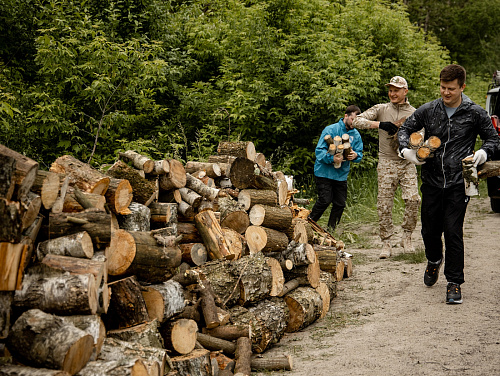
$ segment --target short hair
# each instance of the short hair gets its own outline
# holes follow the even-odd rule
[[[362,112],[361,111],[359,107],[355,105],[350,105],[346,108],[345,113],[345,114],[349,115],[354,112],[355,113],[358,115]]]
[[[450,82],[456,79],[461,88],[464,84],[466,80],[466,69],[461,66],[456,64],[452,64],[443,68],[440,73],[440,79],[441,81]]]

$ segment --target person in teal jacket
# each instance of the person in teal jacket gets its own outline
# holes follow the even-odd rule
[[[363,144],[359,131],[353,127],[353,121],[361,112],[358,106],[351,105],[346,108],[344,117],[334,124],[328,125],[323,131],[318,142],[315,152],[316,158],[314,169],[315,180],[318,194],[318,198],[309,216],[313,221],[318,221],[331,203],[332,207],[328,222],[328,230],[333,231],[340,220],[346,204],[347,194],[347,179],[350,169],[351,162],[360,162],[362,158]],[[344,158],[342,153],[337,153],[333,155],[329,153],[329,145],[325,140],[325,136],[330,135],[333,141],[335,136],[341,136],[345,134],[348,135],[352,151]]]

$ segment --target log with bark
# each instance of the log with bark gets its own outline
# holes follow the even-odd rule
[[[292,221],[292,213],[288,207],[282,207],[271,206],[256,204],[251,209],[249,213],[249,218],[252,225],[264,227],[274,229],[280,231],[284,231],[291,227]]]
[[[166,350],[167,349],[172,350],[179,354],[183,355],[188,354],[194,350],[196,342],[198,329],[197,323],[193,320],[187,319],[179,319],[177,320],[168,321],[161,325],[160,332],[164,340]]]
[[[70,213],[73,212],[80,212],[86,209],[92,208],[97,209],[103,211],[105,210],[106,199],[104,195],[85,192],[80,191],[77,187],[72,188],[71,186],[64,199],[62,211]]]
[[[44,257],[50,254],[52,255],[69,256],[77,258],[84,258],[91,259],[94,254],[94,249],[91,237],[86,231],[82,231],[73,234],[51,239],[38,243],[37,250],[37,258],[40,262]]]
[[[110,183],[107,190],[105,194],[106,202],[108,203],[110,210],[116,214],[123,214],[121,215],[129,214],[129,206],[133,199],[133,191],[132,187],[130,183],[127,179],[123,179],[111,178]]]
[[[186,262],[192,265],[197,266],[203,265],[208,259],[208,254],[205,245],[202,243],[183,243],[178,245],[181,250],[182,254],[182,261]]]
[[[235,255],[234,259],[238,259],[245,255],[248,255],[249,253],[247,249],[247,244],[246,240],[244,236],[231,228],[223,227],[221,229],[225,239],[230,245]]]
[[[142,295],[145,302],[150,319],[157,319],[160,324],[171,318],[178,313],[182,312],[185,307],[184,295],[182,286],[177,282],[172,280],[169,280],[160,284],[146,286],[142,287]]]
[[[313,247],[319,260],[321,270],[329,272],[335,274],[337,269],[337,254],[336,247],[322,246],[323,245],[314,244]]]
[[[22,221],[21,208],[18,202],[14,202],[6,200],[7,199],[0,198],[0,223],[2,224],[0,227],[0,242],[4,242],[19,243],[22,237],[23,225]]]
[[[97,287],[95,283],[95,277],[91,274],[76,274],[74,275],[64,274],[44,276],[42,269],[36,268],[26,270],[21,290],[17,290],[14,296],[13,308],[20,311],[28,309],[39,308],[45,312],[63,315],[86,314],[95,314],[97,310],[98,301]]]
[[[251,188],[264,189],[276,191],[278,187],[277,183],[270,177],[265,175],[260,167],[252,161],[246,158],[238,157],[231,166],[230,179],[235,188],[242,189]]]
[[[318,256],[313,263],[306,266],[302,266],[296,267],[291,270],[284,270],[285,279],[286,281],[297,278],[305,279],[310,286],[314,288],[318,287],[319,283],[320,275],[321,271]]]
[[[318,318],[319,319],[320,319],[326,316],[329,311],[330,307],[331,298],[329,288],[326,283],[324,283],[320,281],[318,286],[315,290],[318,292],[321,297],[322,301],[322,310]]]
[[[41,261],[41,265],[51,269],[56,272],[62,273],[67,272],[71,274],[92,274],[94,277],[96,286],[100,287],[102,283],[107,283],[107,267],[105,261],[84,259],[61,255],[47,254]]]
[[[70,373],[60,370],[56,370],[44,368],[35,368],[27,366],[12,364],[3,364],[0,371],[0,376],[70,376]]]
[[[252,370],[259,371],[275,371],[284,370],[291,371],[293,368],[293,361],[291,355],[286,355],[269,357],[265,357],[261,355],[254,355],[251,359],[251,366]]]
[[[288,245],[288,237],[284,233],[277,230],[259,226],[252,226],[247,227],[245,234],[250,254],[254,254],[260,252],[282,252]]]
[[[130,342],[139,344],[143,346],[149,347],[164,348],[164,344],[163,339],[159,332],[158,327],[158,321],[154,319],[154,320],[141,324],[132,327],[107,331],[107,336],[110,338],[114,338]]]
[[[223,339],[227,341],[232,341],[236,340],[241,337],[246,337],[251,338],[251,329],[249,325],[222,325],[224,326],[219,326],[215,328],[209,329],[203,328],[202,332],[216,338]]]
[[[337,295],[337,283],[336,278],[332,273],[324,271],[321,271],[320,276],[320,283],[324,283],[328,288],[330,295],[330,300],[333,300]]]
[[[23,155],[0,144],[0,151],[1,161],[0,174],[4,182],[1,189],[5,198],[19,201],[23,197],[29,192],[37,176],[39,164],[35,161]],[[12,188],[12,184],[14,184],[14,188]]]
[[[127,359],[115,360],[99,360],[88,362],[80,371],[76,376],[150,376],[147,367],[141,359],[137,358],[125,358]]]
[[[277,206],[277,195],[276,191],[272,190],[245,189],[244,189],[239,192],[238,197],[238,202],[243,206],[246,211],[250,210],[254,205],[258,204],[272,206]]]
[[[186,185],[186,172],[184,167],[181,162],[180,162],[175,159],[169,159],[169,174],[160,175],[159,180],[159,185],[161,190],[167,191],[181,188]]]
[[[314,238],[314,232],[311,226],[307,220],[297,217],[292,219],[292,223],[290,227],[284,231],[290,240],[294,239],[298,239],[298,242],[303,243],[312,243]]]
[[[50,171],[58,173],[67,174],[70,176],[70,185],[74,185],[83,191],[93,193],[104,195],[109,185],[110,181],[109,177],[105,176],[97,170],[93,168],[88,164],[81,161],[69,155],[65,155],[56,159],[52,164],[50,168]]]
[[[150,220],[152,224],[154,223],[162,226],[163,227],[168,227],[173,224],[177,223],[177,204],[175,203],[154,202],[149,205],[151,215]]]
[[[150,321],[147,308],[146,303],[141,292],[141,288],[135,276],[131,276],[126,278],[115,281],[108,284],[112,291],[108,312],[102,316],[108,330],[113,329],[119,329],[126,328],[141,324]]]
[[[89,360],[92,354],[93,342],[92,336],[57,316],[46,313],[38,309],[32,309],[21,314],[12,327],[7,340],[9,351],[22,363],[30,366],[63,370],[73,375],[82,369]]]
[[[320,294],[313,288],[304,286],[301,286],[287,294],[284,298],[284,300],[288,306],[290,314],[290,318],[286,327],[286,332],[294,332],[304,328],[318,319],[323,311],[323,301]]]
[[[219,177],[222,175],[221,168],[218,163],[188,161],[185,166],[185,171],[191,174],[201,170],[206,172],[206,176],[214,179]]]
[[[131,162],[134,168],[145,171],[143,173],[150,173],[153,171],[155,163],[154,161],[148,157],[131,150],[127,150],[127,151],[119,153],[119,158],[127,162]]]
[[[236,158],[235,156],[229,155],[212,155],[214,156],[209,156],[207,161],[210,163],[229,164],[230,167]]]
[[[0,339],[4,339],[8,336],[11,325],[12,309],[12,304],[14,297],[14,291],[0,291]]]
[[[256,157],[256,152],[255,147],[253,143],[249,141],[240,141],[238,142],[220,142],[218,146],[217,153],[220,155],[227,155],[246,158],[254,162]]]
[[[191,189],[210,201],[214,201],[217,197],[219,193],[219,189],[211,187],[207,185],[200,180],[194,177],[188,173],[186,173],[186,187]]]
[[[200,205],[203,199],[203,197],[199,194],[191,189],[186,187],[182,187],[184,188],[179,188],[179,191],[181,195],[182,200],[187,203],[192,207],[196,210]]]
[[[245,376],[249,376],[251,372],[251,358],[252,352],[251,345],[251,339],[247,337],[239,337],[236,343],[235,360],[235,367],[234,371],[236,374],[240,374]]]
[[[177,372],[176,375],[181,376],[212,376],[211,367],[210,354],[210,350],[199,349],[195,349],[190,353],[185,355],[173,357],[171,358],[174,368]]]
[[[174,274],[174,269],[180,265],[181,261],[181,252],[178,246],[169,246],[159,245],[157,241],[151,232],[117,230],[113,234],[108,253],[108,273],[115,276],[122,275],[130,275],[135,274],[142,282],[157,283],[161,283],[171,278]]]
[[[110,244],[111,236],[111,215],[103,211],[99,211],[90,209],[85,211],[77,213],[50,213],[48,224],[42,226],[42,231],[44,235],[44,239],[52,239],[85,231],[90,235],[95,248],[100,249],[104,249]]]
[[[197,332],[197,340],[203,347],[212,351],[221,351],[227,355],[233,355],[236,349],[236,346],[234,342],[216,337],[211,335]]]
[[[23,230],[27,228],[34,222],[38,215],[40,211],[42,203],[40,196],[30,191],[24,196],[20,199],[20,203],[22,208],[22,228]]]
[[[178,235],[182,235],[182,238],[179,243],[200,243],[204,242],[198,230],[195,225],[195,224],[187,222],[181,222],[177,223],[177,233]]]
[[[132,188],[133,196],[133,201],[148,206],[157,195],[157,191],[156,184],[143,177],[138,171],[119,160],[115,163],[107,170],[106,174],[110,177],[117,179],[124,179],[128,180]]]
[[[104,323],[99,315],[71,315],[62,317],[65,320],[69,322],[77,328],[92,336],[93,340],[92,353],[90,360],[96,360],[101,351],[104,341],[106,337],[106,329]]]
[[[234,200],[229,197],[219,198],[218,202],[220,214],[220,225],[223,227],[227,227],[233,229],[242,235],[248,227],[250,223],[249,215],[248,215],[243,206],[239,204],[239,202]]]
[[[151,212],[148,206],[142,204],[137,202],[133,202],[128,206],[129,214],[123,215],[117,215],[118,222],[121,229],[129,231],[150,231],[150,224]]]

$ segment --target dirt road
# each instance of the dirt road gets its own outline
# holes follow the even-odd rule
[[[438,282],[431,289],[423,285],[423,275],[426,263],[412,264],[391,259],[378,260],[379,249],[356,249],[352,246],[346,250],[360,260],[361,264],[355,266],[354,276],[338,283],[338,297],[333,301],[328,316],[300,332],[288,334],[265,355],[284,353],[292,354],[294,361],[294,370],[264,374],[297,376],[368,375],[396,375],[400,376],[437,375],[500,375],[500,214],[491,213],[488,197],[472,198],[469,205],[464,228],[465,251],[465,282],[462,286],[463,305],[445,305],[446,285],[442,267]],[[417,248],[423,249],[419,227],[415,234]],[[397,253],[401,252],[401,248],[392,248]]]

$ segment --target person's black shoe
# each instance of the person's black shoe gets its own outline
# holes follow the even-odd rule
[[[441,258],[441,260],[437,262],[433,262],[429,261],[428,262],[424,275],[424,284],[429,287],[434,285],[437,281],[439,276],[439,271],[443,260]]]
[[[460,285],[456,283],[450,282],[447,284],[447,288],[446,303],[449,304],[461,304],[462,302],[462,298]]]

